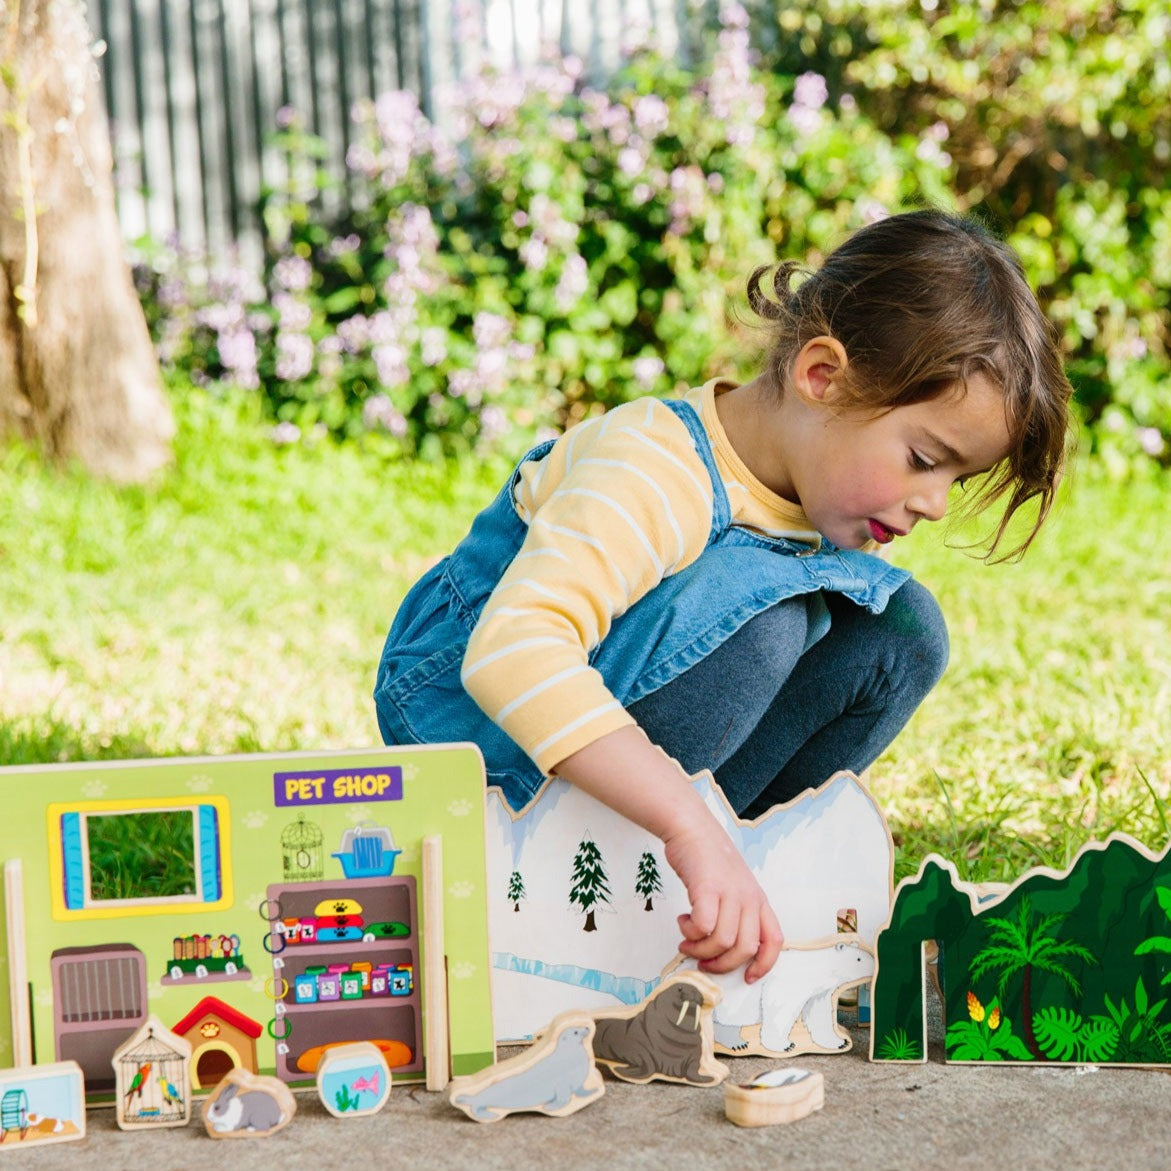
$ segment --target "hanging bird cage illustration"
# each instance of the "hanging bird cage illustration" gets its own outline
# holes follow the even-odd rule
[[[306,821],[303,815],[299,815],[296,821],[287,826],[281,835],[284,881],[289,882],[322,880],[324,874],[324,864],[323,833],[317,825]]]
[[[190,1097],[187,1087],[190,1046],[182,1047],[184,1043],[166,1030],[148,1026],[129,1044],[119,1049],[115,1057],[116,1091],[121,1109],[120,1126],[181,1124],[187,1120]]]

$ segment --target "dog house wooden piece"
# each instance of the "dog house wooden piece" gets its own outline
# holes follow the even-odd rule
[[[171,1028],[174,1033],[189,1042],[192,1048],[190,1063],[191,1081],[194,1089],[207,1089],[216,1085],[233,1069],[238,1068],[253,1074],[258,1073],[256,1042],[264,1030],[261,1024],[214,996],[206,996]]]

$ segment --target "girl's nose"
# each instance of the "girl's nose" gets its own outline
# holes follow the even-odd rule
[[[949,484],[944,477],[932,477],[932,482],[921,485],[908,502],[909,509],[928,521],[938,521],[945,515],[947,508]]]

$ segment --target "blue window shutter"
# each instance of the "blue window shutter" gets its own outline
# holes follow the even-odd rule
[[[85,904],[85,892],[81,824],[80,813],[64,813],[60,819],[63,865],[63,888],[66,908],[71,909],[82,909]]]
[[[199,835],[199,862],[203,902],[214,902],[220,900],[222,890],[217,812],[215,807],[210,805],[200,805],[197,810]]]

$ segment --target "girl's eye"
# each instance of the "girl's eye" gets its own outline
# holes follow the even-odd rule
[[[915,470],[924,471],[930,471],[934,466],[934,464],[912,449],[910,453],[910,461],[911,465]]]

